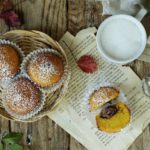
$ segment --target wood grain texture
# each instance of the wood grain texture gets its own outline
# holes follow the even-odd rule
[[[101,3],[94,0],[13,0],[14,5],[16,12],[18,12],[21,18],[24,23],[23,28],[31,30],[39,30],[47,33],[57,40],[68,30],[75,35],[78,31],[82,29],[90,26],[94,26],[98,27],[100,23],[106,18],[102,16],[102,7]],[[71,137],[62,129],[51,120],[46,117],[36,122],[27,124],[8,121],[0,117],[0,129],[1,133],[7,131],[5,132],[10,132],[14,131],[17,132],[21,132],[24,134],[22,142],[25,146],[24,150],[87,150],[81,144]],[[129,150],[150,150],[150,128],[149,125],[130,147]],[[141,79],[146,75],[150,74],[150,63],[145,63],[141,61],[134,61],[131,65],[134,71],[138,74]],[[0,32],[5,32],[10,28],[6,25],[0,19]],[[142,21],[150,34],[149,29],[150,20],[149,16]],[[30,146],[27,145],[27,139],[28,135],[32,135],[32,142]]]
[[[23,0],[13,0],[16,11],[22,16],[22,20],[24,23],[24,27],[25,29],[34,30],[38,30],[47,33],[55,39],[57,40],[66,32],[67,28],[67,20],[66,16],[67,12],[66,6],[67,4],[66,0]]]
[[[76,140],[72,137],[70,137],[70,150],[88,150],[84,147],[82,146],[84,145],[82,145]]]
[[[101,23],[103,19],[102,14],[102,4],[99,2],[95,2],[95,0],[68,0],[68,31],[73,34],[75,35],[78,31],[84,28],[92,26],[96,26],[97,27]]]
[[[45,149],[47,150],[48,148],[48,136],[47,129],[48,125],[47,118],[44,118],[34,123],[32,123],[32,132],[31,130],[32,138],[32,142],[31,149],[34,149],[32,150],[36,149],[38,150]]]
[[[32,142],[31,149],[36,150],[67,150],[69,146],[69,135],[51,120],[46,117],[44,117],[44,118],[36,122],[32,123],[32,132],[31,130],[32,136]]]
[[[47,132],[48,132],[49,145],[49,149],[54,150],[56,149],[61,150],[65,150],[69,149],[69,135],[67,134],[66,133],[64,130],[59,127],[59,126],[49,119],[48,120],[48,124],[49,124]]]
[[[13,0],[13,3],[16,11],[19,15],[20,17],[21,15],[21,19],[23,22],[25,30],[26,29],[30,29],[41,30],[42,16],[44,8],[44,2],[41,2],[44,0],[40,1],[42,0]]]
[[[0,34],[2,34],[8,31],[9,29],[9,28],[3,19],[0,18]]]
[[[44,7],[42,17],[42,31],[46,32],[47,33],[53,37],[54,39],[59,40],[64,33],[66,32],[67,28],[67,23],[66,19],[67,21],[66,14],[67,14],[66,5],[67,5],[66,0],[44,0]]]
[[[136,140],[130,147],[128,150],[149,150],[150,148],[150,128],[148,125],[143,132]]]
[[[23,137],[21,142],[24,146],[24,148],[25,146],[27,150],[27,141],[26,143],[27,139],[27,135],[28,131],[27,133],[28,129],[28,124],[17,122],[15,122],[11,121],[10,124],[10,132],[18,132],[23,133]]]

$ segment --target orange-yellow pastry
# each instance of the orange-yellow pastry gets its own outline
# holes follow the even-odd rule
[[[19,70],[20,64],[21,62],[20,57],[18,53],[15,48],[12,47],[8,45],[0,45],[0,80],[7,78],[10,78],[15,76]]]
[[[5,101],[5,104],[11,112],[13,112],[19,115],[25,115],[29,113],[35,109],[36,107],[40,105],[41,99],[41,93],[39,89],[28,79],[22,77],[15,80],[11,83],[10,84],[4,92],[3,95],[3,101]]]
[[[90,110],[92,111],[100,108],[101,106],[110,101],[117,98],[119,95],[119,91],[116,89],[112,87],[100,87],[98,90],[94,91],[90,97],[89,102],[90,106]]]
[[[41,87],[49,87],[54,84],[60,81],[62,76],[63,76],[64,70],[64,66],[62,58],[55,54],[51,52],[45,52],[41,53],[40,53],[34,57],[30,60],[27,66],[27,72],[32,81],[33,81],[38,85]]]
[[[130,121],[130,112],[127,106],[122,102],[118,102],[118,103],[112,106],[107,106],[109,107],[104,108],[100,114],[96,116],[97,127],[102,131],[110,133],[118,132],[119,131],[123,128],[127,126]]]

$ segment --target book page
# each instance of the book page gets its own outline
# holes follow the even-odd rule
[[[99,150],[100,148],[104,150],[115,149],[120,149],[118,150],[126,149],[135,139],[142,131],[145,126],[150,122],[145,120],[149,120],[150,106],[150,100],[144,96],[141,86],[141,81],[133,71],[128,67],[123,67],[111,64],[105,61],[101,58],[100,54],[96,48],[96,43],[94,34],[95,30],[90,28],[90,31],[94,31],[88,33],[89,29],[86,29],[80,32],[77,36],[73,38],[71,34],[67,32],[61,40],[60,43],[65,50],[69,59],[72,74],[71,79],[69,85],[68,91],[61,104],[54,111],[49,114],[50,119],[51,118],[63,128],[78,140],[86,147],[91,150]],[[127,98],[127,104],[131,110],[132,118],[130,125],[125,129],[119,133],[111,134],[107,134],[98,130],[94,122],[91,121],[90,116],[85,107],[84,98],[87,92],[87,89],[91,87],[95,84],[100,84],[104,82],[114,83],[123,90]],[[98,66],[98,70],[93,74],[86,74],[82,72],[76,63],[80,57],[85,54],[91,55],[97,60]],[[70,43],[70,39],[72,40]]]

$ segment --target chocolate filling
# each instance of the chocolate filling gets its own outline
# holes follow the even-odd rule
[[[107,119],[111,118],[112,116],[116,114],[118,110],[117,109],[115,106],[109,106],[105,108],[101,111],[100,116],[101,117]]]

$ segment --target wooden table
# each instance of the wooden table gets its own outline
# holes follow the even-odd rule
[[[18,12],[24,22],[24,29],[31,29],[43,31],[53,37],[54,39],[59,40],[62,36],[67,30],[75,35],[78,31],[84,28],[91,26],[97,26],[106,18],[102,16],[102,6],[100,2],[95,2],[95,0],[13,0],[14,5],[16,12]],[[80,144],[72,137],[68,134],[51,120],[46,117],[34,123],[22,123],[10,121],[0,118],[0,131],[3,132],[5,131],[10,132],[21,132],[24,134],[22,142],[25,146],[26,150],[30,149],[35,150],[85,150],[85,148]],[[150,150],[150,126],[149,125],[131,146],[128,150]],[[139,61],[134,61],[131,65],[134,71],[138,74],[140,78],[149,73],[150,73],[150,64]],[[148,34],[150,29],[150,18],[148,15],[144,20],[144,24],[146,27]],[[27,146],[27,137],[28,133],[32,135],[32,144],[29,146]],[[5,26],[3,26],[3,30],[5,30]]]

